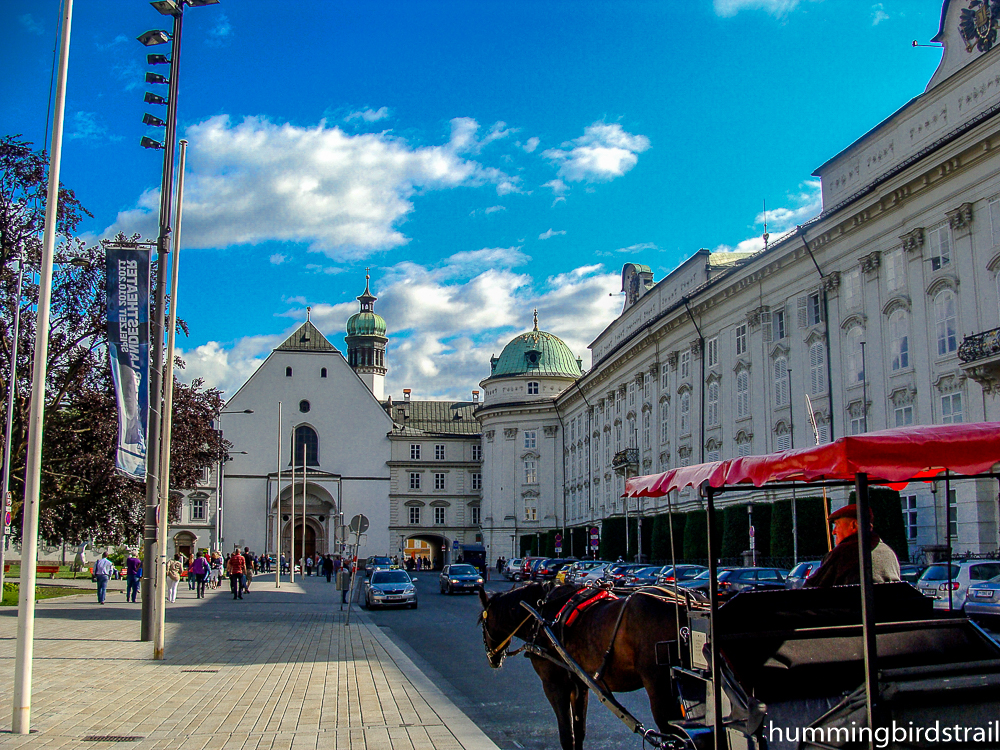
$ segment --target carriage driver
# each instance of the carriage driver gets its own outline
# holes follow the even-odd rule
[[[804,587],[825,587],[860,583],[860,574],[857,508],[856,504],[850,504],[832,513],[827,520],[833,523],[832,535],[835,539],[835,548],[824,557],[821,565],[804,583]],[[900,568],[896,553],[871,530],[871,542],[872,573],[874,582],[901,581]],[[869,528],[871,529],[872,521],[871,511],[869,509]]]

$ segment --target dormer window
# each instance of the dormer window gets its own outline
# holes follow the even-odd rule
[[[540,360],[540,356],[541,352],[537,350],[529,350],[525,352],[525,358],[527,363],[529,367],[537,367]]]
[[[527,395],[539,395],[539,382],[527,382]]]

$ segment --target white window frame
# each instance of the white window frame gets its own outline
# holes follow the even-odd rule
[[[824,341],[816,341],[809,347],[810,379],[810,385],[811,395],[818,395],[826,392],[827,387],[826,376],[826,354]]]
[[[741,324],[736,326],[735,331],[735,355],[738,357],[746,354],[748,345],[747,342],[747,324]]]
[[[481,525],[481,507],[477,505],[472,505],[474,506],[470,506],[470,521],[472,526],[477,526]]]
[[[435,460],[446,460],[446,444],[435,444]]]
[[[817,325],[822,322],[822,300],[820,292],[813,292],[807,296],[807,325],[812,326]]]
[[[937,348],[938,357],[945,357],[957,351],[957,297],[951,289],[943,289],[934,297],[934,307]]]
[[[893,411],[895,427],[901,427],[908,426],[913,424],[913,409],[912,405],[903,405],[901,406],[894,407]]]
[[[785,312],[784,308],[772,311],[772,336],[773,340],[777,341],[786,337],[787,333],[786,327]]]
[[[688,434],[690,431],[690,391],[686,390],[679,395],[680,406],[679,411],[679,426],[680,434]]]
[[[207,511],[207,502],[205,498],[191,498],[190,515],[192,521],[202,521],[206,519]]]
[[[691,353],[689,349],[680,353],[679,362],[680,377],[682,380],[690,377]]]
[[[525,449],[535,449],[537,446],[537,430],[524,430],[524,442],[523,444]]]
[[[857,307],[861,304],[861,272],[860,268],[855,268],[842,274],[841,279],[841,286],[844,304],[844,309],[853,309]]]
[[[537,521],[537,502],[535,498],[524,498],[524,521]]]
[[[706,391],[706,424],[709,426],[715,426],[720,424],[720,381],[714,380],[708,383]]]
[[[482,474],[478,472],[474,472],[471,476],[471,490],[478,491],[482,489]]]
[[[941,397],[941,424],[959,423],[964,422],[964,412],[961,392],[946,394]]]
[[[482,445],[477,443],[472,445],[472,461],[482,461]]]
[[[437,491],[441,491],[446,490],[446,473],[434,473],[434,489]]]
[[[930,259],[932,271],[937,271],[951,264],[952,258],[952,241],[949,224],[944,224],[927,232],[927,254]]]
[[[443,506],[434,506],[434,525],[446,525],[446,508]]]
[[[408,516],[410,525],[420,525],[421,508],[418,506],[410,506]]]
[[[535,381],[529,381],[527,384],[527,395],[538,395],[540,386],[539,382]]]
[[[524,484],[538,484],[537,467],[537,462],[533,459],[524,459]]]
[[[861,343],[864,337],[864,329],[860,326],[854,326],[847,333],[846,339],[847,359],[847,385],[849,386],[864,382],[865,377],[863,365],[863,360],[861,347]]]
[[[719,362],[719,357],[718,336],[706,340],[705,344],[706,348],[707,364],[708,367],[718,366]]]
[[[889,316],[890,362],[890,369],[894,372],[910,368],[909,347],[909,313],[903,309],[897,309]]]
[[[409,472],[409,486],[410,490],[419,490],[421,487],[421,474],[417,472]]]
[[[901,503],[903,511],[903,517],[908,541],[913,542],[917,540],[918,536],[918,521],[919,517],[916,494],[901,495]]]
[[[787,358],[782,356],[775,359],[773,367],[774,377],[774,387],[775,407],[778,408],[788,406],[790,393],[789,382],[788,363]]]
[[[742,419],[750,416],[750,381],[749,372],[744,369],[737,373],[736,378],[736,419]]]
[[[410,460],[419,460],[420,458],[421,448],[420,444],[410,444]]]
[[[899,290],[904,289],[906,285],[906,271],[904,250],[900,247],[890,251],[884,254],[882,264],[885,269],[885,277],[886,291],[890,293]]]
[[[666,443],[669,437],[669,411],[667,401],[662,401],[659,406],[660,408],[660,440],[661,444]]]

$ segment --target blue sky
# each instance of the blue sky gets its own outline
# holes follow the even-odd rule
[[[620,310],[620,270],[627,260],[650,265],[658,280],[697,249],[757,249],[766,199],[771,233],[794,227],[821,209],[813,170],[922,91],[941,58],[937,49],[911,47],[936,35],[942,6],[938,0],[691,0],[680,0],[327,1],[226,0],[185,12],[178,133],[189,141],[178,313],[190,323],[191,336],[178,342],[188,366],[182,378],[202,377],[231,394],[312,308],[312,319],[342,351],[344,322],[356,310],[367,266],[390,334],[387,392],[413,388],[414,398],[468,397],[506,341],[529,326],[536,307],[541,327],[559,336],[589,365],[587,346]],[[94,239],[121,231],[155,237],[162,155],[138,146],[141,136],[162,137],[141,123],[144,111],[163,117],[162,108],[142,103],[144,91],[167,92],[142,81],[148,67],[137,35],[169,22],[142,0],[75,3],[61,177],[94,215],[84,229]],[[56,0],[6,0],[0,7],[2,131],[43,145],[59,4]]]

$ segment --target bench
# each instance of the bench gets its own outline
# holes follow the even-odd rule
[[[49,574],[50,578],[55,578],[55,575],[59,572],[60,566],[58,565],[36,565],[36,575],[43,574]],[[6,573],[10,571],[10,564],[4,564],[4,572]]]

